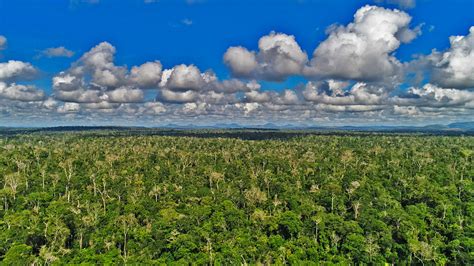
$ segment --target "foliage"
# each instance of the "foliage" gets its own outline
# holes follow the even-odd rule
[[[128,136],[62,133],[58,134],[19,135],[0,139],[0,257],[5,264],[47,264],[56,263],[79,264],[246,264],[307,264],[314,262],[369,264],[474,264],[474,203],[473,162],[474,138],[459,136],[391,135],[386,134],[303,136],[286,139],[244,140],[233,138],[207,138],[133,135]]]

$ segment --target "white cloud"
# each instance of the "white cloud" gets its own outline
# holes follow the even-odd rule
[[[0,98],[4,100],[27,102],[35,102],[42,101],[45,97],[44,91],[39,89],[32,85],[15,84],[16,81],[22,81],[30,79],[37,74],[37,70],[29,63],[20,61],[10,60],[6,62],[0,63]],[[6,43],[6,39],[0,38],[0,47]]]
[[[86,75],[90,74],[92,78],[92,82],[100,86],[109,87],[117,87],[124,85],[126,77],[126,67],[117,66],[113,63],[116,50],[110,43],[102,42],[83,55],[78,63],[69,71],[72,73],[76,73]]]
[[[442,88],[429,83],[420,88],[416,87],[411,87],[408,91],[406,95],[396,96],[392,98],[392,102],[396,105],[400,106],[439,107],[468,106],[474,103],[474,91],[466,90],[461,90],[450,88]]]
[[[143,89],[157,88],[160,84],[162,73],[162,64],[158,61],[146,62],[139,66],[134,66],[128,71],[127,67],[114,65],[114,58],[116,51],[115,47],[106,42],[102,42],[94,47],[89,51],[83,54],[79,60],[73,63],[69,69],[58,74],[52,80],[55,98],[64,102],[90,103],[90,106],[106,106],[101,102],[120,103],[129,103],[141,102],[145,99]]]
[[[57,76],[53,77],[52,83],[54,88],[57,90],[64,91],[72,91],[76,90],[81,89],[85,86],[85,84],[84,80],[79,77],[70,74],[66,72],[62,72],[57,75]]]
[[[316,110],[324,112],[337,113],[346,113],[350,112],[355,113],[364,113],[368,112],[379,111],[385,108],[379,105],[356,105],[358,104],[350,105],[324,104],[320,104],[316,106]]]
[[[40,56],[44,56],[49,58],[56,57],[65,57],[69,58],[73,56],[74,56],[75,53],[73,51],[69,50],[63,46],[59,46],[61,47],[54,47],[48,48],[42,51],[40,55]]]
[[[349,91],[333,90],[335,87],[330,87],[328,83],[318,83],[310,82],[307,83],[303,92],[303,95],[306,100],[315,103],[319,103],[333,105],[379,105],[383,103],[383,101],[388,95],[386,88],[382,87],[372,86],[365,83],[359,82],[352,86]]]
[[[301,49],[296,41],[294,36],[279,33],[279,34],[273,32],[270,34],[259,39],[259,47],[260,51],[259,56],[262,63],[263,72],[272,77],[278,80],[283,76],[297,74],[301,72],[302,67],[307,61],[307,54]]]
[[[73,103],[67,102],[57,108],[57,112],[60,113],[73,113],[77,112],[81,109],[79,104],[77,103]]]
[[[214,72],[210,70],[203,73],[194,65],[178,65],[171,69],[167,69],[162,72],[162,76],[160,84],[160,89],[158,99],[167,102],[179,103],[194,102],[207,102],[217,104],[223,104],[236,101],[236,93],[241,92],[246,92],[258,89],[259,85],[256,81],[244,82],[237,79],[232,79],[219,81]]]
[[[26,101],[39,101],[43,100],[45,96],[44,91],[40,90],[33,86],[29,86],[21,85],[13,83],[11,84],[7,84],[3,82],[0,82],[0,98],[11,99],[9,100]]]
[[[139,89],[135,89],[128,87],[123,86],[123,87],[118,88],[110,91],[105,92],[106,98],[109,102],[116,103],[128,103],[139,102],[143,101],[144,95],[143,91]]]
[[[236,106],[237,108],[242,109],[243,109],[246,115],[250,115],[248,114],[255,112],[260,106],[260,104],[256,102],[251,102],[253,103],[237,103]]]
[[[215,91],[219,92],[232,93],[242,91],[247,91],[258,90],[259,83],[257,86],[254,80],[246,83],[240,80],[236,79],[228,79],[230,80],[225,80],[221,81],[215,80],[211,82],[208,83],[208,88]]]
[[[273,32],[261,38],[258,43],[259,51],[250,51],[242,46],[229,47],[223,57],[224,63],[229,67],[234,76],[241,78],[251,78],[275,81],[280,81],[294,75],[304,75],[313,79],[328,79],[353,80],[366,82],[379,80],[398,82],[402,79],[402,65],[394,55],[394,53],[402,43],[408,43],[421,34],[422,24],[414,28],[410,28],[411,16],[402,11],[367,5],[357,10],[354,16],[354,21],[346,26],[340,26],[334,25],[328,28],[328,38],[319,44],[313,53],[313,57],[309,62],[306,54],[297,43],[294,36],[281,33]]]
[[[245,93],[245,100],[249,102],[254,102],[259,103],[270,102],[275,94],[275,92],[266,91],[262,92],[256,91],[252,91]]]
[[[162,89],[159,94],[158,99],[159,100],[166,102],[183,103],[196,101],[198,97],[198,93],[190,90],[182,92],[177,92],[166,89]]]
[[[144,108],[145,108],[144,112],[150,114],[159,114],[163,113],[167,111],[167,109],[165,105],[159,102],[148,102],[144,104]]]
[[[429,58],[433,65],[432,74],[432,82],[444,87],[467,88],[474,88],[474,26],[471,26],[467,36],[451,36],[450,41],[451,47],[442,53],[435,51],[433,53]]]
[[[235,76],[242,77],[248,77],[252,75],[252,74],[258,66],[258,64],[255,53],[249,51],[243,47],[239,46],[237,47],[232,47],[228,48],[228,49],[224,55],[224,62],[228,65]]]
[[[48,98],[42,102],[42,106],[46,108],[47,109],[52,110],[50,109],[55,109],[58,105],[59,104],[58,101],[57,101],[52,98]]]
[[[96,110],[107,111],[115,109],[121,106],[120,105],[119,103],[114,103],[103,100],[104,101],[96,102],[90,102],[81,104],[81,107],[83,107],[86,109],[91,109]]]
[[[166,83],[165,87],[171,90],[179,91],[194,90],[201,90],[204,84],[204,80],[199,69],[193,65],[186,66],[188,65],[180,64],[182,65],[175,66],[172,70],[168,77],[166,77]]]
[[[70,90],[55,90],[54,94],[52,95],[57,99],[65,102],[86,103],[98,103],[104,100],[103,96],[103,92],[99,90],[91,90],[87,89],[77,88],[78,89]]]
[[[411,116],[417,116],[421,114],[420,110],[417,107],[413,106],[402,106],[394,105],[393,108],[394,113],[398,115]]]
[[[297,95],[294,91],[290,90],[286,89],[288,90],[284,90],[281,96],[277,100],[279,104],[288,105],[294,105],[299,103],[299,99]]]
[[[130,75],[130,79],[134,82],[140,87],[146,88],[157,87],[161,80],[162,64],[158,60],[153,62],[148,62],[141,65],[132,67]]]
[[[411,18],[407,13],[397,10],[392,10],[374,6],[364,6],[358,10],[354,16],[354,21],[346,26],[334,26],[328,29],[329,37],[318,46],[315,50],[309,67],[305,69],[306,75],[314,77],[364,81],[390,79],[396,78],[399,73],[402,64],[393,56],[393,52],[403,43],[409,42],[415,38],[420,32],[419,28],[413,30],[409,28]]]
[[[209,105],[206,103],[200,102],[202,103],[196,103],[192,102],[194,103],[185,103],[182,108],[182,110],[185,114],[189,114],[190,113],[194,115],[199,114],[203,114],[207,113]]]
[[[26,63],[21,61],[9,60],[8,62],[4,63],[0,63],[0,81],[13,80],[28,79],[35,75],[37,71],[30,63]]]
[[[264,79],[276,81],[285,80],[288,76],[300,74],[304,66],[308,59],[306,54],[300,47],[296,41],[294,36],[281,33],[270,32],[270,34],[262,37],[258,42],[259,52],[252,52],[240,46],[236,47],[230,47],[224,55],[224,61],[231,70],[234,75],[238,77]]]
[[[199,100],[200,102],[204,102],[216,105],[221,105],[230,103],[234,103],[240,101],[238,98],[235,93],[221,92],[212,91],[208,91],[199,95]]]

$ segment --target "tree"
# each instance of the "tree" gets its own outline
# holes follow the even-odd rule
[[[35,261],[35,257],[32,254],[32,247],[29,246],[24,244],[13,244],[4,256],[2,264],[9,265],[27,265],[31,264]]]
[[[128,257],[128,253],[127,246],[129,233],[132,228],[137,224],[137,220],[134,215],[135,214],[129,214],[127,215],[122,215],[118,217],[117,218],[117,222],[121,229],[122,229],[123,235],[123,254],[122,254],[124,262],[127,262]]]

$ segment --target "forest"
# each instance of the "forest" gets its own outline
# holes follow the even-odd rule
[[[198,135],[175,136],[138,134],[130,135],[102,131],[98,132],[57,132],[23,133],[0,136],[0,260],[2,265],[125,264],[218,265],[348,264],[445,265],[474,265],[474,137],[419,134],[326,134],[293,134],[275,137],[250,138],[218,135],[208,138]]]

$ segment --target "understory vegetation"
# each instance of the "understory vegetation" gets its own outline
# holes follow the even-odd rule
[[[194,137],[93,135],[72,132],[53,134],[26,134],[0,138],[0,258],[6,264],[102,264],[183,264],[187,263],[221,265],[250,264],[347,263],[362,264],[452,264],[465,265],[474,263],[474,170],[473,163],[474,137],[462,136],[393,135],[388,134],[297,136],[287,139],[247,140],[236,138],[198,138]]]

